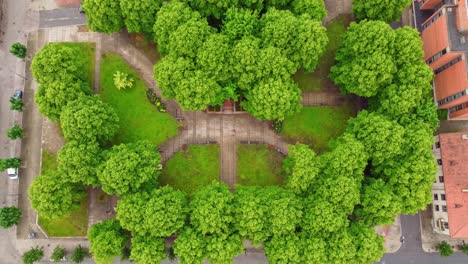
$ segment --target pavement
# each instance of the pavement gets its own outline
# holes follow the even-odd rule
[[[71,7],[69,8],[65,8],[49,10],[39,11],[39,28],[48,28],[68,26],[77,25],[86,25],[86,15],[79,12],[79,8],[75,7]]]

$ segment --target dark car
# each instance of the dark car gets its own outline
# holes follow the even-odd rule
[[[22,91],[18,90],[16,90],[13,96],[12,97],[12,98],[17,99],[22,99],[23,93]]]
[[[79,8],[79,13],[81,14],[85,14],[85,11],[83,9],[81,4]]]

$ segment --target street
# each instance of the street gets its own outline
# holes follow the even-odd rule
[[[86,24],[86,18],[85,14],[80,14],[79,8],[67,8],[50,10],[40,11],[39,22],[39,28],[47,28],[64,26],[77,25],[82,25]]]

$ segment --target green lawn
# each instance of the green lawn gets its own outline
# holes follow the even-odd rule
[[[120,119],[120,128],[112,143],[115,144],[133,142],[139,140],[148,140],[158,146],[170,138],[176,135],[178,131],[178,123],[170,114],[160,112],[147,100],[146,93],[147,87],[130,65],[127,64],[119,55],[110,53],[105,53],[101,61],[100,86],[100,93],[102,100],[108,103],[114,107]],[[115,87],[113,80],[113,76],[116,71],[126,72],[135,80],[134,87],[129,89],[119,90]]]
[[[284,179],[281,173],[281,171],[283,156],[275,150],[270,150],[267,145],[243,144],[239,144],[237,148],[237,183],[243,185],[269,186],[274,185],[281,185]]]
[[[219,181],[220,173],[220,149],[218,144],[211,144],[209,145],[189,145],[188,148],[177,153],[170,159],[166,163],[159,178],[159,182],[160,186],[170,185],[175,188],[190,194],[202,187],[210,184],[214,181]]]
[[[76,43],[72,42],[72,43],[67,42],[65,43],[60,43],[63,45],[69,47],[74,47],[79,49],[80,53],[75,55],[77,56],[75,57],[82,57],[86,58],[87,62],[87,73],[88,73],[87,77],[90,87],[94,87],[94,82],[95,60],[95,43]]]
[[[326,150],[330,140],[337,137],[343,133],[346,127],[347,120],[351,117],[356,115],[356,112],[350,102],[339,106],[329,106],[305,107],[298,113],[284,121],[282,134],[289,142],[294,143],[298,142],[311,145],[311,146],[316,152],[320,153]]]
[[[315,72],[311,73],[306,73],[301,68],[293,77],[303,92],[304,91],[317,91],[336,90],[335,86],[328,77],[331,68],[335,62],[335,54],[341,42],[341,37],[346,30],[346,28],[350,21],[349,15],[342,15],[328,22],[327,26],[327,34],[329,39],[329,43],[326,50],[320,59]]]
[[[50,220],[39,215],[39,224],[48,236],[55,237],[63,237],[86,236],[88,221],[88,199],[86,194],[81,202],[79,209],[68,216],[61,219]],[[48,172],[56,170],[58,165],[57,160],[54,154],[48,150],[43,150],[42,159],[42,166],[41,168],[42,174],[47,174]]]

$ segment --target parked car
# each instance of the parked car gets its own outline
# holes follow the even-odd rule
[[[13,180],[16,179],[20,178],[19,177],[18,172],[18,168],[8,168],[7,171],[8,177]]]
[[[80,15],[81,14],[85,14],[85,12],[82,8],[82,5],[80,5],[79,10]]]
[[[12,97],[12,98],[17,99],[22,99],[23,93],[21,90],[16,90],[13,96]]]

